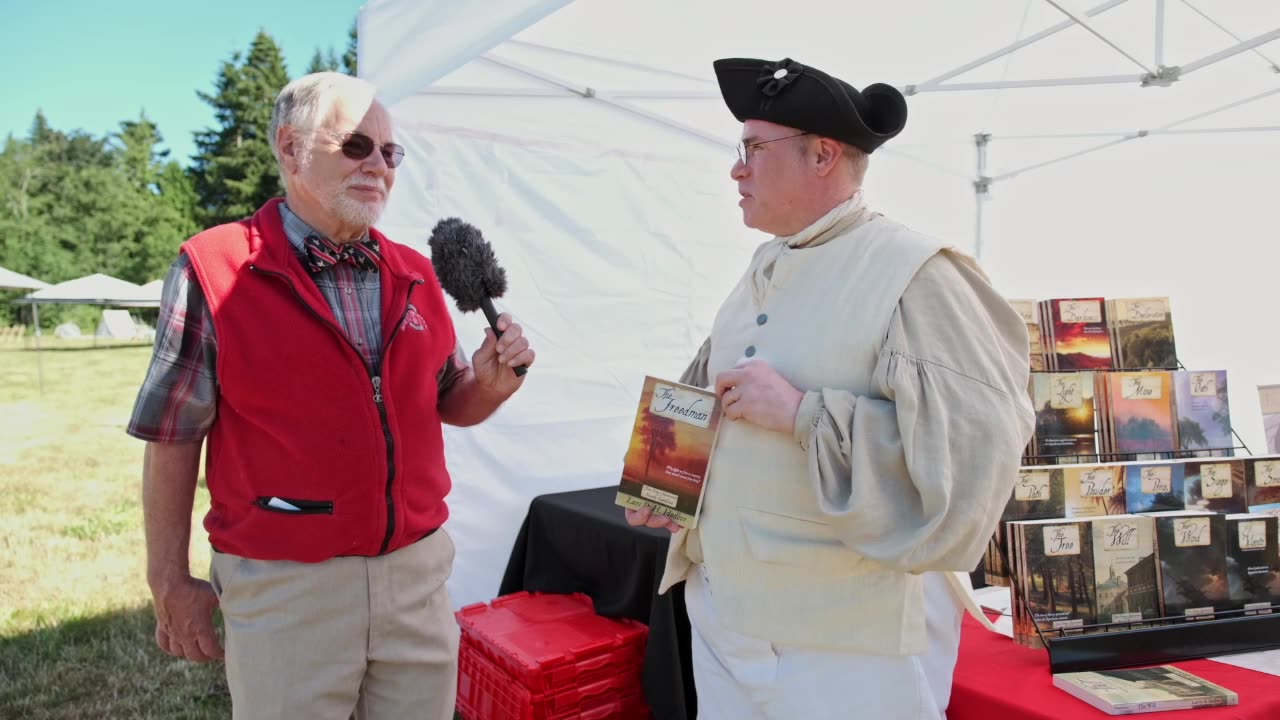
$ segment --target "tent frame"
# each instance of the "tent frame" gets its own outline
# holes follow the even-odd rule
[[[1180,65],[1166,65],[1164,48],[1165,0],[1156,0],[1154,18],[1154,64],[1148,65],[1097,28],[1089,19],[1124,4],[1129,0],[1107,0],[1081,13],[1069,9],[1062,0],[1044,0],[1067,19],[918,84],[905,85],[899,89],[908,97],[918,93],[1137,83],[1141,87],[1169,87],[1191,73],[1250,50],[1264,60],[1272,71],[1280,75],[1280,65],[1257,48],[1280,37],[1280,27],[1244,40],[1187,0],[1178,1],[1233,39],[1235,44]],[[883,151],[970,181],[975,194],[974,255],[981,260],[983,247],[983,204],[990,199],[991,185],[1049,166],[1141,138],[1162,135],[1209,134],[1280,131],[1280,126],[1185,128],[1176,127],[1279,93],[1279,87],[1154,128],[1120,131],[995,136],[984,131],[973,135],[977,170],[972,178],[887,146]],[[725,139],[638,106],[629,101],[641,99],[719,99],[716,84],[704,78],[630,62],[508,38],[506,43],[705,84],[706,90],[661,91],[594,88],[485,52],[480,59],[547,84],[546,88],[491,88],[460,86],[431,86],[416,91],[422,95],[516,97],[564,97],[566,93],[603,103],[676,130],[719,147],[731,147]],[[1141,73],[980,82],[948,82],[949,80],[1077,25],[1141,69]],[[1092,137],[1112,138],[1105,142],[994,176],[987,175],[989,149],[993,140],[1011,141]]]

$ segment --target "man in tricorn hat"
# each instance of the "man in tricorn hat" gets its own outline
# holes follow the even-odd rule
[[[692,630],[694,672],[702,718],[943,718],[949,697],[969,572],[978,563],[1012,488],[1035,418],[1026,393],[1029,362],[1026,327],[972,259],[867,207],[862,186],[870,154],[904,129],[906,101],[894,87],[877,83],[861,89],[798,62],[727,58],[714,64],[723,98],[744,129],[731,177],[737,182],[744,224],[776,236],[759,247],[743,277],[722,304],[709,336],[682,381],[717,389],[727,419],[716,445],[699,525],[672,537],[661,593],[683,580]],[[643,510],[626,512],[630,523],[675,527]]]

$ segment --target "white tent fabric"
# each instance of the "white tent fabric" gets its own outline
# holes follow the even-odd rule
[[[90,275],[59,283],[28,294],[13,302],[26,304],[77,304],[159,306],[159,299],[135,284],[100,273]]]
[[[0,267],[0,289],[26,289],[37,290],[50,287],[49,283]]]
[[[511,280],[503,305],[524,324],[540,354],[523,391],[488,422],[473,429],[447,429],[448,461],[455,482],[449,527],[459,548],[450,594],[458,604],[492,598],[528,500],[540,494],[616,483],[642,375],[678,375],[705,335],[719,301],[743,270],[761,235],[741,227],[729,170],[739,126],[722,106],[709,66],[717,56],[794,57],[862,85],[883,81],[914,88],[907,131],[874,155],[868,191],[871,204],[923,230],[968,249],[974,229],[975,133],[989,133],[994,197],[986,219],[986,265],[1000,289],[1013,298],[1171,295],[1184,364],[1231,372],[1233,411],[1245,440],[1260,449],[1254,384],[1264,381],[1275,340],[1266,332],[1224,332],[1224,321],[1234,317],[1241,327],[1266,327],[1267,281],[1280,261],[1268,208],[1280,158],[1280,134],[1208,133],[1222,128],[1275,125],[1280,109],[1280,75],[1272,70],[1277,49],[1262,42],[1202,70],[1194,62],[1280,27],[1280,3],[1211,6],[1212,23],[1192,1],[1161,3],[1158,23],[1149,4],[1111,0],[1089,9],[1092,32],[1078,25],[993,63],[932,84],[939,73],[1066,20],[1055,4],[1086,14],[1080,4],[1002,0],[976,12],[969,4],[932,0],[838,6],[816,0],[777,3],[578,0],[572,3],[499,0],[475,6],[434,0],[374,0],[360,14],[360,73],[379,85],[407,152],[381,229],[426,252],[426,236],[439,218],[459,215],[484,231]],[[947,83],[1014,82],[1037,86],[1045,79],[1129,75],[1181,63],[1194,70],[1168,88],[1131,81],[984,92],[947,92]],[[481,339],[483,318],[455,316],[462,345],[471,351]],[[1024,167],[1103,144],[1119,146],[1026,175]],[[1173,138],[1148,131],[1191,118],[1171,128],[1205,132]],[[1201,120],[1193,116],[1248,98],[1257,98]],[[1194,257],[1212,246],[1212,271]]]
[[[146,339],[147,334],[134,320],[127,310],[121,309],[104,309],[95,333],[95,338],[106,339],[123,340]]]

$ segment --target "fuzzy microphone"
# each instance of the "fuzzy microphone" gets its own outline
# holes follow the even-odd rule
[[[441,286],[454,300],[460,312],[466,313],[481,309],[497,337],[503,334],[497,327],[498,316],[491,299],[501,297],[507,289],[506,273],[498,263],[491,247],[477,228],[456,218],[447,218],[438,222],[432,232],[428,242],[431,252],[431,259]],[[516,376],[525,376],[528,367],[522,365],[514,368]]]

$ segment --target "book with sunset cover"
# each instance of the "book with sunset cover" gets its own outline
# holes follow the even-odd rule
[[[1057,299],[1049,300],[1053,345],[1049,350],[1056,358],[1055,370],[1069,370],[1108,369],[1112,367],[1112,350],[1106,315],[1104,298],[1085,298],[1081,299]]]
[[[712,451],[714,447],[722,417],[722,409],[715,392],[646,375],[623,467],[615,504],[632,509],[651,508],[654,513],[667,516],[683,527],[696,527]]]
[[[1090,460],[1098,452],[1095,430],[1094,373],[1086,372],[1066,373],[1032,373],[1031,392],[1036,418],[1034,455],[1042,456],[1040,463],[1055,462],[1046,456],[1061,456],[1061,463],[1076,463]]]

